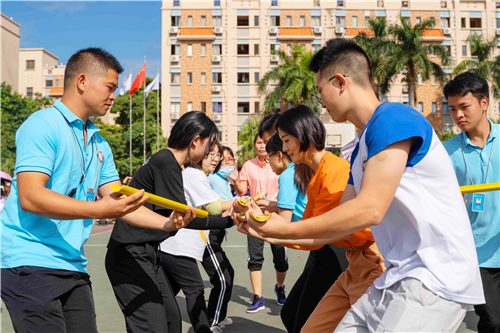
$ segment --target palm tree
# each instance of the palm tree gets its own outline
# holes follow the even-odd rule
[[[311,94],[316,88],[316,74],[307,69],[314,54],[306,51],[304,45],[294,45],[292,53],[289,57],[284,51],[276,51],[275,54],[279,55],[280,61],[280,65],[266,73],[263,78],[259,80],[257,90],[258,94],[266,96],[264,108],[266,112],[272,111],[280,101],[293,103],[293,105],[304,104],[310,107],[318,113],[321,111],[320,106],[315,100],[311,98]],[[279,83],[275,90],[269,93],[268,86],[272,82]]]
[[[475,58],[471,59],[465,59],[456,66],[452,74],[457,75],[466,71],[470,71],[477,74],[487,80],[493,82],[492,87],[495,98],[500,98],[500,75],[499,71],[500,67],[500,56],[498,56],[494,59],[490,60],[497,46],[497,40],[493,39],[490,41],[484,41],[481,36],[475,35],[470,35],[466,41],[470,44],[471,50],[471,55]]]
[[[240,169],[244,162],[253,158],[256,157],[256,154],[253,142],[255,136],[258,132],[259,121],[257,117],[253,117],[248,120],[243,124],[242,128],[238,133],[238,146],[241,148],[237,151],[238,159],[238,163]]]
[[[418,74],[420,74],[423,80],[428,80],[432,74],[442,83],[446,81],[446,76],[443,71],[442,66],[449,66],[451,63],[451,57],[449,52],[440,45],[436,44],[423,44],[422,36],[425,30],[433,28],[435,22],[427,20],[412,27],[408,20],[400,16],[401,25],[392,25],[388,28],[389,38],[391,42],[389,46],[391,50],[389,54],[381,59],[376,76],[387,75],[387,80],[390,84],[399,73],[403,72],[404,80],[408,85],[409,89],[409,106],[414,107],[416,100],[416,95],[415,86]],[[429,54],[440,56],[441,64],[434,62],[429,59]]]

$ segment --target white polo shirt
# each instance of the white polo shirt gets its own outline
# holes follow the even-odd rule
[[[410,277],[418,279],[435,293],[446,299],[467,304],[481,304],[485,302],[473,236],[467,213],[451,161],[429,122],[419,113],[412,108],[400,103],[383,103],[377,109],[361,134],[359,143],[352,155],[349,184],[354,185],[356,193],[360,193],[363,174],[367,160],[392,144],[410,138],[417,138],[409,154],[406,168],[392,203],[380,224],[371,228],[376,243],[385,260],[387,270],[373,283],[377,289],[384,289],[405,278]]]

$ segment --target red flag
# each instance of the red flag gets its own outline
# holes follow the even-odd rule
[[[129,91],[129,95],[130,95],[141,88],[141,87],[145,81],[145,76],[146,64],[144,64],[139,72],[137,76],[133,82]]]

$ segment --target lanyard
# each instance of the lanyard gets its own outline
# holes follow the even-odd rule
[[[475,185],[472,179],[464,153],[463,138],[464,133],[461,137],[461,148],[463,157],[470,180],[472,185]],[[491,150],[488,164],[487,169],[486,175],[484,183],[485,183],[486,185],[488,176],[490,164],[494,147],[495,137],[493,137],[492,142]]]

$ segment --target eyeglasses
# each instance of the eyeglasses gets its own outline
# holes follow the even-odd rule
[[[329,79],[323,84],[310,94],[320,105],[323,105],[321,98],[321,91],[323,87],[331,81],[335,79],[337,74],[334,75],[334,76]],[[346,74],[339,74],[342,75],[343,77],[347,77],[350,75]],[[319,96],[316,95],[319,94]]]
[[[269,154],[268,156],[269,157],[264,160],[266,161],[264,162],[269,163],[270,158],[276,153],[271,153],[273,154]]]
[[[212,152],[213,153],[209,153],[207,157],[211,158],[213,160],[220,160],[222,159],[222,155],[220,154],[216,154]]]
[[[234,162],[236,159],[232,158],[223,158],[223,161],[226,163]]]

